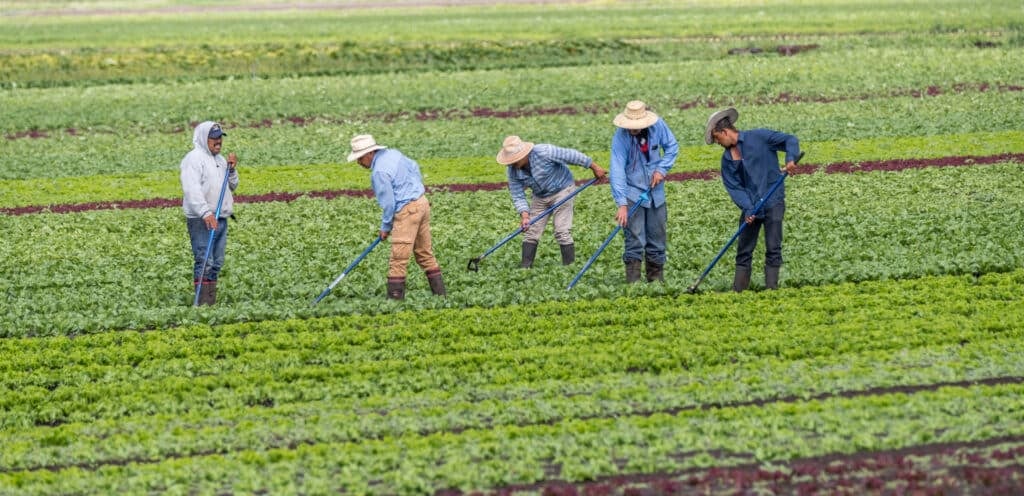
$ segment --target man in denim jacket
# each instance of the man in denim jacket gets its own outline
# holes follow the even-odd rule
[[[646,281],[663,281],[663,269],[666,262],[667,212],[664,182],[678,155],[678,145],[676,139],[664,120],[650,111],[642,101],[630,101],[624,111],[616,116],[613,122],[617,129],[612,138],[610,169],[610,179],[612,196],[617,206],[616,222],[625,229],[625,247],[623,258],[625,265],[627,283],[639,282],[641,263],[646,263]],[[643,193],[648,193],[632,217],[628,216],[629,208],[639,201]]]

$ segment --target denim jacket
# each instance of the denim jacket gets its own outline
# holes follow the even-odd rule
[[[642,193],[648,189],[653,173],[658,170],[665,177],[677,159],[679,148],[676,139],[664,120],[660,118],[647,129],[649,149],[647,155],[641,152],[638,141],[626,129],[618,128],[613,136],[610,163],[610,180],[612,196],[617,206],[624,206],[631,202],[636,202]],[[659,207],[665,203],[664,181],[653,189],[648,196],[649,200],[643,203],[643,208]]]

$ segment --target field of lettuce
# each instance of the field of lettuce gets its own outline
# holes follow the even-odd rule
[[[0,7],[0,449],[0,495],[101,494],[1020,494],[1024,489],[1024,104],[1024,6],[1017,0],[778,0],[326,2],[163,0],[6,0]],[[465,265],[518,227],[496,154],[505,135],[580,149],[607,166],[614,117],[631,99],[642,99],[667,121],[680,143],[680,155],[667,184],[669,243],[664,283],[626,285],[617,238],[570,292],[565,287],[614,227],[615,206],[605,182],[577,197],[574,232],[578,261],[565,268],[549,231],[532,270],[520,270],[518,239],[486,258],[473,273]],[[739,128],[768,127],[799,135],[806,157],[788,182],[782,289],[762,292],[763,246],[756,252],[753,291],[732,294],[732,250],[692,295],[685,291],[735,231],[737,211],[718,179],[720,147],[703,145],[707,115],[731,104],[740,110]],[[351,136],[365,132],[420,162],[431,203],[434,245],[450,294],[433,298],[421,271],[411,266],[406,301],[384,299],[387,248],[374,251],[317,306],[310,302],[374,239],[380,216],[365,169],[345,161]],[[189,242],[181,209],[178,168],[197,122],[219,120],[227,129],[224,150],[239,155],[241,180],[216,307],[193,308]]]

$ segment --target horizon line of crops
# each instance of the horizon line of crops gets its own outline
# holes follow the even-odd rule
[[[542,140],[600,155],[608,150],[614,112],[604,117],[587,115],[548,115],[505,119],[481,118],[427,121],[403,120],[390,123],[354,122],[341,125],[315,122],[302,126],[291,125],[268,128],[231,130],[225,149],[238,153],[243,167],[315,164],[338,164],[347,155],[350,136],[371,132],[379,142],[398,149],[417,160],[493,156],[506,134],[518,134],[530,141]],[[981,133],[1018,128],[1017,116],[1004,110],[1019,104],[1022,92],[985,92],[976,94],[942,94],[920,98],[911,96],[875,100],[740,106],[740,129],[767,127],[791,132],[807,143],[891,137]],[[192,148],[190,136],[140,132],[124,136],[120,134],[96,134],[85,137],[62,135],[46,140],[0,140],[0,180],[127,174],[176,169],[183,155]],[[655,103],[654,109],[670,124],[682,146],[714,147],[703,144],[704,124],[711,110],[704,108],[667,108]],[[952,155],[988,155],[992,152],[968,142]],[[879,140],[880,146],[887,148],[884,140]]]
[[[220,18],[203,14],[171,13],[164,15],[0,17],[0,47],[137,47],[193,45],[198,48],[213,46],[231,46],[254,41],[286,43],[299,39],[313,42],[347,40],[357,37],[363,42],[434,43],[480,40],[536,40],[589,38],[599,35],[614,38],[630,38],[640,33],[654,38],[728,36],[753,36],[778,34],[782,25],[787,35],[821,34],[928,33],[937,34],[1001,28],[1016,29],[1017,4],[1010,0],[998,0],[970,5],[958,0],[922,2],[882,2],[862,0],[841,3],[774,2],[771,9],[761,9],[758,16],[727,16],[735,6],[716,2],[625,2],[596,5],[524,5],[450,6],[431,8],[331,11],[318,10],[310,11],[233,13],[229,30]],[[134,2],[124,2],[129,9]]]
[[[570,268],[555,263],[553,242],[542,243],[534,270],[517,270],[519,253],[514,245],[492,255],[478,274],[464,270],[465,263],[518,226],[506,191],[431,194],[434,248],[443,269],[449,293],[448,299],[429,298],[425,279],[413,270],[408,281],[408,299],[399,303],[384,300],[380,264],[387,259],[386,251],[373,252],[326,301],[311,309],[310,300],[376,235],[380,212],[370,199],[342,197],[329,201],[301,197],[289,203],[276,202],[239,205],[221,285],[222,301],[216,308],[195,310],[185,303],[191,287],[189,252],[179,209],[124,210],[0,217],[0,225],[11,241],[0,246],[0,269],[9,276],[0,283],[0,294],[7,294],[7,311],[0,319],[1,335],[74,334],[114,328],[148,328],[204,322],[223,322],[362,313],[386,313],[401,309],[492,307],[513,303],[567,301],[624,294],[680,295],[735,229],[735,209],[717,181],[687,181],[668,183],[670,257],[663,284],[627,286],[622,283],[621,243],[613,243],[573,292],[564,290],[574,271],[612,228],[613,208],[606,187],[577,196],[575,239],[580,259]],[[885,174],[811,174],[794,176],[787,184],[787,241],[783,286],[812,286],[835,282],[912,278],[924,275],[1004,272],[1020,267],[1021,230],[1012,229],[1020,204],[1021,163],[1008,163],[974,167],[923,168]],[[732,280],[728,262],[704,281],[706,291],[727,291]],[[758,273],[752,287],[761,287]]]
[[[187,128],[191,123],[211,119],[240,123],[260,123],[265,119],[322,118],[363,121],[409,112],[485,108],[497,111],[542,108],[609,106],[640,97],[656,108],[708,99],[722,104],[737,99],[773,98],[781,94],[823,99],[927,89],[932,86],[954,90],[962,85],[988,84],[992,87],[1019,85],[1022,81],[1013,64],[1021,50],[932,48],[926,49],[881,48],[869,50],[822,54],[811,52],[794,57],[735,57],[714,61],[685,61],[641,62],[628,67],[599,65],[569,68],[544,68],[533,71],[497,70],[432,73],[315,77],[164,84],[113,85],[102,88],[71,88],[29,89],[0,92],[0,103],[6,110],[0,131],[7,135],[33,130],[115,131],[128,127],[144,133]],[[231,98],[201,99],[201,108],[197,108],[197,95],[231,95]],[[756,72],[757,78],[731,78],[732,73]],[[888,68],[883,72],[875,70],[880,64]]]

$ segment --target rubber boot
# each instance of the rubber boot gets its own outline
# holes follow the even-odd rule
[[[521,268],[531,268],[535,258],[538,246],[537,243],[529,242],[522,242],[522,255]]]
[[[216,300],[216,281],[212,280],[203,280],[200,285],[198,304],[200,306],[207,306],[214,305]]]
[[[733,291],[738,292],[745,291],[749,287],[751,275],[751,271],[750,268],[743,268],[737,267],[734,274]]]
[[[404,300],[405,294],[405,277],[389,277],[387,281],[387,299]]]
[[[765,266],[765,288],[769,290],[774,290],[778,288],[779,275],[780,271],[780,266]]]
[[[442,275],[440,268],[436,268],[426,272],[427,277],[430,289],[434,295],[442,296],[446,296],[446,290]]]
[[[642,262],[639,260],[631,260],[626,263],[626,282],[630,284],[640,281],[640,275]]]
[[[648,282],[658,281],[663,282],[663,264],[654,263],[649,260],[646,263],[646,278]]]
[[[568,265],[572,264],[575,260],[575,253],[574,244],[570,244],[560,245],[562,260],[562,265]]]

